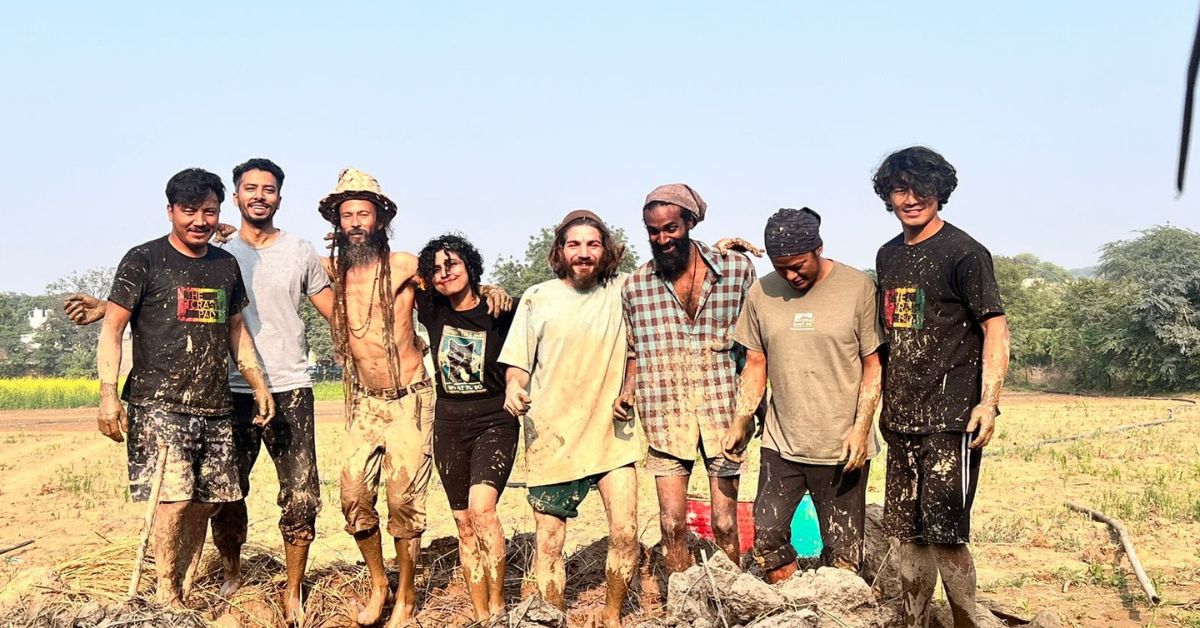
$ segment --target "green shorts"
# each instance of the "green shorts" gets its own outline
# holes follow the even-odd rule
[[[532,487],[528,488],[528,501],[535,512],[565,519],[574,518],[579,514],[577,508],[583,501],[589,492],[608,473],[605,472],[562,483]]]

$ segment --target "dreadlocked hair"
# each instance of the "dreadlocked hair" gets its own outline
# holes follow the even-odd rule
[[[346,415],[346,422],[350,420],[353,410],[354,393],[358,385],[358,376],[350,346],[350,328],[348,316],[346,281],[350,266],[343,257],[347,241],[339,225],[335,225],[334,246],[330,253],[331,266],[334,270],[334,288],[335,296],[334,313],[331,328],[335,351],[341,356],[343,363],[342,376]],[[391,254],[387,234],[389,229],[386,224],[381,227],[379,242],[378,277],[378,296],[390,380],[393,387],[402,387],[399,351],[394,336],[395,312],[391,276]]]

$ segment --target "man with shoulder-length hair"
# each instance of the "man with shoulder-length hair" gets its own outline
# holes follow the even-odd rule
[[[619,626],[622,603],[638,560],[636,530],[637,485],[634,464],[642,455],[635,420],[614,418],[613,405],[621,390],[625,367],[626,327],[622,312],[621,292],[627,276],[616,271],[625,251],[598,216],[584,209],[568,213],[557,227],[548,260],[557,278],[530,287],[523,295],[498,361],[508,365],[505,407],[515,416],[524,416],[528,496],[535,515],[537,544],[534,565],[539,593],[558,608],[565,609],[565,574],[563,555],[567,519],[578,516],[577,508],[592,487],[598,487],[606,510],[609,527],[606,603],[602,620],[605,626]]]
[[[207,244],[218,222],[225,189],[218,176],[196,167],[176,173],[166,185],[170,234],[132,248],[119,263],[108,299],[97,351],[100,391],[99,428],[103,434],[119,443],[126,432],[131,497],[136,501],[149,499],[154,474],[162,475],[155,515],[154,552],[158,581],[157,598],[166,606],[181,607],[188,593],[184,573],[199,558],[209,518],[243,496],[237,477],[231,416],[234,406],[227,377],[230,353],[252,394],[253,423],[266,426],[276,412],[241,311],[249,304],[238,263],[230,254]],[[117,393],[123,331],[132,323],[132,367],[120,398]],[[121,404],[122,399],[129,404],[128,416]]]
[[[878,249],[876,267],[882,300],[881,317],[888,345],[884,367],[882,433],[888,444],[884,524],[890,534],[899,538],[905,624],[923,626],[928,622],[928,607],[940,572],[956,626],[975,626],[975,566],[969,549],[970,513],[978,481],[982,450],[991,440],[1009,357],[1009,332],[989,250],[966,233],[942,219],[940,214],[958,183],[955,168],[938,153],[916,145],[888,155],[873,176],[873,189],[902,226],[902,233]]]

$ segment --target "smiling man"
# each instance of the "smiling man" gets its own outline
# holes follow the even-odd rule
[[[693,188],[681,182],[657,187],[646,196],[641,212],[654,257],[633,272],[623,291],[623,312],[631,334],[624,392],[613,410],[621,418],[635,406],[650,445],[645,469],[655,478],[665,563],[669,572],[685,571],[693,562],[687,548],[686,501],[687,487],[697,457],[702,458],[709,479],[714,538],[735,565],[741,562],[736,514],[741,465],[721,456],[721,441],[734,418],[737,393],[737,369],[739,354],[731,337],[747,293],[757,276],[749,259],[740,253],[720,254],[703,243],[691,239],[691,230],[706,217],[707,204]]]
[[[752,287],[734,337],[748,349],[736,419],[725,441],[725,455],[739,462],[753,430],[753,410],[769,379],[773,391],[764,425],[758,488],[754,509],[755,528],[754,557],[771,583],[788,578],[797,570],[796,553],[790,539],[792,517],[806,492],[811,493],[824,546],[822,560],[827,565],[858,572],[863,556],[865,500],[870,458],[879,451],[871,426],[880,395],[880,365],[878,351],[883,339],[877,316],[875,283],[865,273],[825,257],[818,214],[810,209],[781,209],[769,218],[764,234],[766,250],[775,269]]]
[[[155,514],[154,549],[159,601],[170,606],[181,606],[187,594],[184,572],[198,558],[206,532],[207,518],[244,496],[238,482],[231,416],[234,406],[227,378],[230,353],[251,394],[252,422],[263,426],[274,416],[274,406],[241,313],[248,303],[239,265],[231,255],[207,244],[218,222],[225,189],[217,175],[194,167],[172,176],[166,187],[171,233],[133,248],[120,261],[109,296],[96,357],[101,387],[99,431],[119,443],[126,431],[131,496],[136,500],[148,500],[159,459],[164,462],[162,485]],[[133,362],[122,397],[130,405],[127,417],[116,390],[121,361],[121,336],[132,322]]]
[[[546,601],[565,610],[565,571],[563,556],[567,520],[578,516],[577,509],[594,486],[600,491],[608,519],[609,545],[606,561],[607,591],[602,624],[619,628],[621,607],[638,560],[636,532],[637,483],[634,464],[642,455],[635,421],[615,419],[612,408],[621,390],[625,366],[626,326],[622,315],[621,290],[628,276],[616,271],[625,251],[599,217],[584,209],[570,212],[557,227],[548,260],[557,277],[525,290],[498,361],[507,365],[505,408],[515,416],[524,416],[528,494],[534,512],[537,544],[534,566],[538,590]]]
[[[925,626],[929,618],[929,604],[940,573],[956,626],[976,626],[976,571],[969,547],[970,513],[979,477],[982,449],[991,441],[1009,358],[1009,331],[989,251],[965,232],[942,220],[940,213],[958,184],[955,168],[938,153],[918,145],[888,155],[873,176],[873,189],[902,226],[902,233],[879,248],[876,263],[888,349],[884,367],[882,433],[888,444],[884,524],[890,535],[900,538],[901,579],[906,626]]]

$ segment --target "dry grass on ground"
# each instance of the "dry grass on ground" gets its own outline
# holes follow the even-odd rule
[[[1200,412],[1196,407],[1169,401],[1016,393],[1005,396],[996,440],[986,456],[974,516],[974,545],[982,591],[1016,609],[1056,608],[1067,626],[1200,625]],[[39,590],[56,603],[86,605],[78,589],[104,599],[97,582],[119,591],[131,561],[121,553],[138,533],[142,508],[126,499],[123,447],[95,433],[93,414],[87,411],[0,412],[0,548],[24,539],[37,539],[33,546],[0,556],[0,608]],[[334,606],[352,604],[363,582],[357,549],[343,529],[337,496],[337,467],[347,448],[338,418],[340,403],[319,403],[318,443],[324,503],[312,552],[313,603],[322,595]],[[251,509],[249,563],[257,572],[255,588],[233,601],[268,608],[277,602],[268,594],[281,588],[273,468],[264,453],[255,472]],[[581,577],[602,559],[606,527],[601,501],[593,495],[568,527],[569,578],[579,583],[571,605],[577,622],[603,602],[603,576]],[[467,605],[451,541],[431,545],[419,618],[424,625],[467,624]],[[1069,499],[1124,519],[1146,567],[1159,588],[1165,604],[1151,609],[1106,528],[1063,508]],[[508,587],[510,601],[530,586],[524,574],[533,522],[522,488],[506,491],[499,505],[514,562]],[[425,542],[455,535],[444,494],[435,476],[429,495],[429,527]],[[644,545],[658,542],[654,489],[646,476],[640,476],[638,516]],[[36,589],[48,582],[71,583],[64,575],[99,556],[105,577],[77,580],[72,594]],[[1117,426],[1166,418],[1174,408],[1173,423],[1112,434],[1099,433]],[[872,471],[868,501],[882,502],[883,459]],[[753,499],[758,475],[753,468],[742,480],[741,498]],[[1060,444],[1035,445],[1042,440],[1084,433],[1089,438]],[[632,602],[627,609],[637,617],[659,611]],[[691,483],[695,493],[705,493],[706,478],[699,474]],[[512,480],[525,479],[519,466]],[[207,602],[193,595],[193,606]]]

